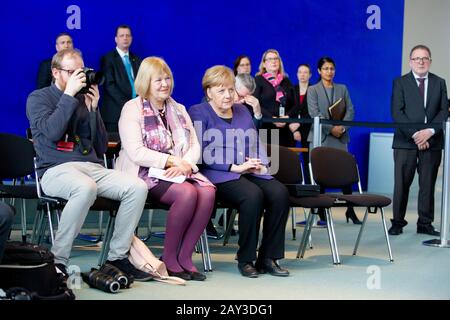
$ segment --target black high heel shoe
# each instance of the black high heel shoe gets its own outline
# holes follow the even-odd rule
[[[358,217],[356,215],[355,210],[354,212],[353,208],[348,208],[345,214],[346,218],[346,222],[349,223],[349,219],[351,219],[353,223],[359,225],[363,223],[358,219]]]

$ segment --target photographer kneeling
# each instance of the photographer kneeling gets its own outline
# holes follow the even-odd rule
[[[73,242],[80,231],[89,209],[98,196],[110,199],[121,201],[111,242],[107,263],[112,264],[138,281],[149,280],[152,276],[133,267],[127,257],[135,229],[142,213],[147,194],[147,186],[141,179],[117,171],[104,168],[100,159],[107,149],[108,138],[103,121],[98,111],[99,91],[92,74],[85,75],[93,70],[85,69],[81,54],[77,49],[66,49],[55,54],[52,60],[52,73],[54,80],[51,86],[31,92],[27,101],[27,116],[29,120],[37,157],[38,174],[41,178],[42,189],[47,195],[66,199],[67,203],[63,210],[52,250],[57,268],[67,275],[66,271]]]

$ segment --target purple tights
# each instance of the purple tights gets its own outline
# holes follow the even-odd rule
[[[149,190],[151,199],[170,206],[167,218],[166,227],[166,233],[164,243],[163,260],[169,270],[176,272],[180,272],[184,270],[191,271],[198,271],[192,261],[192,255],[196,244],[207,224],[210,218],[214,206],[215,196],[215,187],[202,187],[196,183],[186,181],[180,184],[172,183],[164,181],[159,181],[158,185]]]

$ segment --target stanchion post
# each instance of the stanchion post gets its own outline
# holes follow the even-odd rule
[[[450,248],[450,241],[448,240],[449,226],[449,221],[448,214],[450,210],[449,195],[449,188],[450,154],[450,121],[445,122],[444,136],[445,140],[444,147],[443,170],[442,194],[441,217],[440,239],[434,239],[428,240],[423,242],[423,245]]]
[[[315,118],[314,116],[313,129],[313,148],[319,147],[321,144],[321,132],[322,126],[320,122],[320,119],[317,115]]]

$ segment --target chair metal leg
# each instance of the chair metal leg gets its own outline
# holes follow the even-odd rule
[[[203,234],[205,245],[206,254],[207,260],[208,271],[211,272],[213,271],[212,266],[212,261],[210,253],[209,244],[206,229],[205,229],[203,233]]]
[[[144,242],[148,241],[152,236],[152,223],[154,210],[153,209],[149,209],[148,212],[148,233],[146,237],[140,239]]]
[[[203,265],[204,271],[207,272],[208,270],[208,266],[206,252],[205,248],[206,246],[205,239],[202,232],[201,238],[200,236],[198,243],[199,241],[200,245],[201,251]]]
[[[333,264],[338,265],[336,264],[340,264],[340,261],[338,249],[335,236],[334,225],[330,211],[330,209],[325,209],[325,211],[327,218],[327,230],[329,238],[330,245],[332,253]]]
[[[42,239],[44,235],[47,221],[45,218],[46,218],[47,212],[45,211],[43,211],[39,221],[38,223],[37,234],[37,238],[36,242],[37,244],[41,244],[42,243]]]
[[[41,209],[36,211],[36,215],[34,220],[31,238],[31,243],[38,243],[36,242],[39,235],[41,223],[42,223],[42,217],[45,215],[43,207],[41,205]]]
[[[296,209],[297,208],[291,207],[291,217],[292,235],[292,240],[296,240]]]
[[[312,237],[312,232],[310,232],[308,238],[308,246],[311,250],[313,248]],[[311,225],[311,229],[317,222],[317,215],[313,214],[312,211],[309,213],[313,215],[313,221]],[[305,216],[306,218],[306,214],[305,212]]]
[[[381,217],[384,231],[387,245],[388,249],[390,263],[394,261],[392,254],[389,237],[388,234],[385,218],[384,212],[383,208],[380,208],[381,213]]]
[[[22,199],[21,218],[22,236],[22,242],[26,242],[27,236],[27,226],[26,207],[26,203],[25,199]]]
[[[54,245],[55,238],[54,235],[53,225],[52,220],[52,216],[50,208],[50,204],[47,203],[47,213],[49,229],[51,241],[51,244]]]
[[[360,241],[368,216],[368,208],[366,208],[365,214],[360,228],[353,252],[353,255],[356,255],[357,251]]]
[[[225,208],[224,208],[222,209],[223,213],[222,212],[223,220],[223,226],[228,227],[227,211],[229,209]],[[230,217],[231,219],[231,214]]]
[[[312,229],[312,225],[314,221],[314,214],[312,213],[312,209],[311,209],[306,221],[303,234],[302,237],[298,250],[297,254],[297,258],[301,257],[302,259],[303,257],[306,249],[307,241],[311,233]]]
[[[227,242],[228,243],[232,228],[233,228],[234,222],[237,213],[237,209],[233,209],[230,216],[230,220],[227,225],[227,228],[224,235],[223,246],[226,246]],[[225,224],[225,219],[224,222]]]
[[[104,264],[107,258],[107,254],[109,250],[110,243],[112,236],[115,224],[115,217],[111,212],[108,221],[107,228],[105,234],[104,242],[103,243],[102,248],[99,259],[98,264],[100,266]]]

